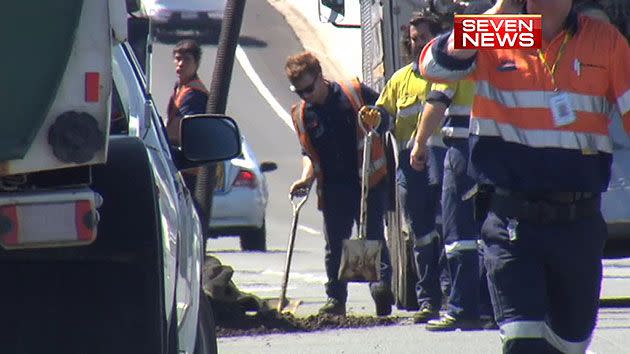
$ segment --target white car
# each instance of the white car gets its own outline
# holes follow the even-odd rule
[[[252,149],[247,143],[243,136],[242,141],[241,155],[237,157],[219,164],[217,171],[217,183],[214,193],[210,225],[211,237],[226,236],[239,236],[242,250],[261,251],[266,251],[266,235],[265,216],[268,199],[268,188],[264,173],[278,169],[275,162],[264,162],[259,164]]]
[[[152,25],[158,30],[209,30],[218,28],[223,18],[226,0],[142,0],[142,3],[144,11],[152,21]]]

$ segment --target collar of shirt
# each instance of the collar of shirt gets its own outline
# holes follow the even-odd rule
[[[342,94],[341,87],[337,83],[333,81],[329,81],[329,85],[328,87],[329,91],[325,101],[323,104],[316,104],[307,102],[306,109],[319,108],[323,108],[332,104],[338,101],[338,97]]]
[[[565,21],[564,28],[566,30],[572,35],[574,35],[578,30],[579,25],[578,16],[577,12],[572,8]]]

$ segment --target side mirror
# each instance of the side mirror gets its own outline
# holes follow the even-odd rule
[[[322,6],[323,6],[329,9],[333,12],[342,17],[345,15],[345,1],[343,0],[321,0],[320,2]],[[321,16],[321,11],[320,14]]]
[[[277,169],[277,165],[275,162],[265,161],[260,164],[260,168],[261,172],[269,172],[273,171]]]
[[[215,114],[198,114],[184,117],[181,122],[181,147],[184,159],[194,163],[201,163],[226,160],[233,158],[239,155],[241,151],[241,146],[240,133],[236,122],[228,116]]]
[[[345,28],[359,28],[362,26],[359,24],[348,24],[342,23],[345,16],[345,0],[318,0],[318,11],[320,22],[326,22],[330,23],[336,27]]]

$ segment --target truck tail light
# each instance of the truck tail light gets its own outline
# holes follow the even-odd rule
[[[97,222],[95,215],[95,211],[93,210],[93,206],[91,202],[87,200],[83,200],[75,202],[75,225],[77,233],[77,239],[84,241],[92,241],[94,237],[94,233]]]
[[[257,185],[257,180],[256,176],[253,172],[246,170],[240,170],[233,184],[234,187],[242,187],[255,188]]]
[[[98,72],[86,72],[85,75],[85,102],[98,102],[100,94],[100,76]]]
[[[19,242],[18,238],[19,232],[19,226],[17,214],[17,207],[14,205],[9,205],[0,207],[0,237],[3,243],[9,245],[17,245]]]

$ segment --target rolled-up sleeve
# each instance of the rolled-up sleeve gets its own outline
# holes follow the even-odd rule
[[[476,70],[476,55],[468,59],[460,59],[448,55],[446,48],[450,34],[449,32],[435,38],[424,47],[419,59],[419,65],[422,75],[433,82],[449,82],[458,81],[469,77]]]

